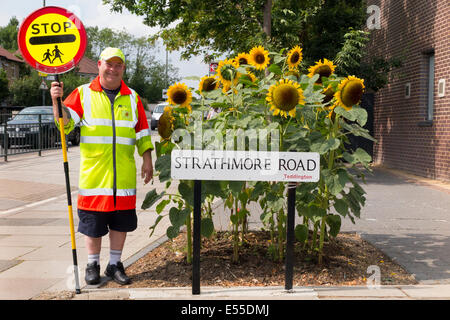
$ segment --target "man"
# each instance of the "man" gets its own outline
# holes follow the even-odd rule
[[[125,57],[121,50],[116,48],[106,48],[101,54],[98,62],[99,76],[89,84],[78,87],[64,100],[63,109],[64,130],[67,135],[79,122],[81,131],[79,193],[77,202],[79,221],[78,231],[84,235],[88,254],[88,261],[85,278],[86,284],[98,284],[100,280],[100,254],[102,237],[109,233],[110,247],[110,260],[104,274],[121,284],[127,284],[131,281],[125,273],[123,265],[120,260],[127,233],[135,230],[137,226],[136,205],[136,169],[134,157],[135,145],[137,147],[139,155],[143,157],[141,176],[146,184],[152,179],[153,173],[151,154],[153,147],[150,137],[150,132],[142,103],[138,95],[124,83],[122,79],[125,68]],[[63,83],[53,82],[50,91],[52,99],[55,119],[59,118],[56,99],[63,96]]]

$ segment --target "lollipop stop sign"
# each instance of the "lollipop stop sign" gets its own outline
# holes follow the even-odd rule
[[[73,69],[80,61],[84,54],[87,44],[87,36],[83,25],[79,19],[72,13],[63,8],[50,6],[39,9],[30,14],[23,22],[20,27],[18,35],[18,42],[19,48],[25,61],[38,71],[48,74],[59,74],[67,72]]]

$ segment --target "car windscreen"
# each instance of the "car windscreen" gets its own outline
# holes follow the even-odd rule
[[[23,109],[21,112],[14,117],[14,120],[29,121],[34,121],[38,122],[39,120],[39,114],[41,114],[41,121],[53,121],[53,115],[49,109]]]
[[[157,105],[154,110],[153,112],[156,113],[163,113],[164,111],[164,109],[166,105]]]

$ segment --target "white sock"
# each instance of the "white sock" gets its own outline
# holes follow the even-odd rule
[[[109,260],[110,265],[117,265],[117,263],[121,261],[121,257],[122,251],[118,250],[110,250],[110,262]]]
[[[89,254],[88,257],[88,263],[97,262],[97,265],[99,265],[100,261],[100,254]]]

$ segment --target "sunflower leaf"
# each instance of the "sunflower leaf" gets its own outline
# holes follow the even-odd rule
[[[295,236],[298,241],[302,243],[306,241],[308,237],[308,228],[307,226],[303,224],[300,224],[295,227]]]
[[[157,192],[155,188],[147,193],[145,198],[140,208],[144,210],[149,208],[166,194],[164,190],[161,194],[157,194]]]
[[[285,59],[285,57],[281,55],[276,55],[274,58],[274,64],[278,64],[279,63]]]
[[[271,72],[277,75],[282,75],[282,71],[280,67],[276,64],[275,63],[271,64],[269,68],[267,69]]]

